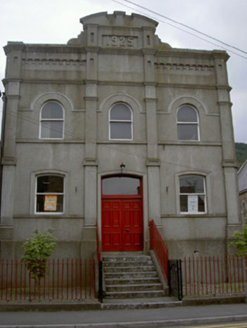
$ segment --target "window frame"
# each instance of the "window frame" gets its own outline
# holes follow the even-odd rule
[[[177,136],[179,141],[195,142],[199,142],[200,140],[200,130],[199,119],[199,115],[197,109],[193,106],[189,104],[183,104],[178,108],[176,116],[177,130]],[[179,136],[178,132],[179,126],[183,126],[182,125],[192,125],[196,126],[197,134],[197,139],[183,139],[179,138]],[[186,107],[189,107],[194,110],[194,111],[196,115],[197,121],[194,122],[178,121],[178,115],[179,111]]]
[[[125,103],[120,102],[116,102],[118,103],[113,104],[110,109],[108,114],[109,118],[109,140],[126,141],[132,141],[133,139],[133,112],[131,108]],[[111,135],[111,124],[114,123],[126,123],[130,124],[130,129],[131,137],[129,138],[112,138]],[[127,107],[129,109],[131,118],[129,119],[131,120],[123,120],[111,119],[111,115],[112,109],[117,105],[123,105]]]
[[[64,120],[65,122],[64,116],[64,112],[65,114],[64,108],[61,103],[55,100],[49,100],[44,103],[43,104],[40,109],[39,129],[39,139],[46,140],[60,140],[64,139]],[[44,123],[45,122],[62,122],[62,136],[58,138],[52,137],[42,137],[42,123]],[[58,104],[61,108],[62,112],[62,118],[43,118],[42,115],[43,110],[46,105],[50,103],[54,103]],[[50,130],[50,127],[49,128]]]
[[[34,207],[34,214],[41,215],[61,215],[65,213],[65,176],[60,174],[52,173],[43,173],[45,174],[40,174],[35,176],[35,188]],[[42,196],[44,195],[53,195],[62,196],[63,198],[63,210],[62,212],[48,211],[38,212],[37,209],[37,198],[38,196]],[[63,179],[63,192],[38,192],[37,187],[38,189],[38,179],[42,177],[47,177],[45,176],[59,177]]]
[[[107,198],[111,197],[120,198],[118,197],[125,198],[142,197],[142,178],[138,176],[130,175],[126,175],[120,174],[122,175],[114,175],[106,176],[101,179],[101,194],[103,198]],[[128,192],[124,193],[112,192],[114,193],[107,192],[105,192],[111,188],[104,184],[108,182],[111,183],[111,179],[116,179],[121,181],[121,179],[126,179],[126,182],[132,180],[133,183],[135,179],[138,184],[137,190],[139,187],[139,192],[135,193],[130,193]]]
[[[182,215],[203,215],[207,214],[207,196],[206,181],[206,177],[203,175],[191,173],[187,173],[189,174],[182,174],[178,176],[178,195],[179,213]],[[181,193],[180,188],[180,178],[184,178],[185,177],[197,177],[202,179],[203,183],[203,192],[191,193],[187,192],[185,193]],[[187,203],[188,201],[188,196],[204,196],[204,211],[196,211],[198,212],[193,211],[189,211],[189,207],[187,212],[183,211],[181,211],[181,204],[180,197],[183,196],[187,196]]]

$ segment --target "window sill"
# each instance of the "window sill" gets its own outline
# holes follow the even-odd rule
[[[182,212],[178,214],[181,216],[187,216],[185,217],[190,216],[198,216],[196,217],[200,216],[204,216],[208,214],[205,212],[196,212],[192,213],[186,212]]]
[[[176,218],[174,219],[194,218],[192,219],[199,218],[197,219],[204,218],[225,218],[227,217],[226,213],[220,213],[212,214],[208,213],[202,214],[184,214],[178,213],[180,214],[164,214],[160,217],[163,219],[171,219]]]
[[[53,212],[55,213],[49,212],[50,213],[46,212],[36,212],[38,213],[34,213],[34,215],[38,215],[53,216],[58,216],[58,215],[62,216],[65,214],[62,212]]]

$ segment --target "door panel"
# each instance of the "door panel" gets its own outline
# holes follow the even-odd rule
[[[143,249],[143,230],[142,207],[142,203],[141,199],[131,199],[127,200],[122,200],[123,203],[122,208],[123,208],[122,212],[123,222],[123,251],[137,251]]]
[[[143,249],[143,227],[142,204],[142,199],[129,199],[122,198],[118,199],[102,199],[102,251],[137,251]]]
[[[122,224],[121,219],[121,200],[102,200],[102,250],[107,251],[120,251],[122,243],[122,233],[121,228]]]

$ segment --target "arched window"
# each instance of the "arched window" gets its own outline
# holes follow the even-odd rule
[[[105,178],[102,181],[102,195],[140,195],[141,193],[141,182],[140,178],[131,177],[123,176],[115,176],[111,177]]]
[[[64,177],[55,175],[43,175],[37,177],[36,184],[36,196],[35,213],[45,213],[49,214],[56,213],[64,213]]]
[[[118,103],[113,106],[110,110],[109,119],[109,135],[110,139],[122,140],[132,140],[132,112],[129,107],[122,103]]]
[[[63,138],[64,116],[64,111],[61,105],[57,102],[53,101],[49,101],[41,108],[40,119],[40,138],[43,139],[61,139]]]
[[[205,178],[201,176],[193,175],[184,175],[179,177],[179,193],[180,209],[180,213],[195,214],[197,213],[200,214],[206,213],[206,199],[205,182]]]
[[[199,125],[198,114],[196,110],[192,107],[188,105],[184,105],[178,110],[177,115],[177,122],[178,140],[199,140]]]

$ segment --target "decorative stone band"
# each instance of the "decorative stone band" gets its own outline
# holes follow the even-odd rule
[[[22,59],[23,64],[27,65],[31,65],[48,66],[56,66],[54,65],[63,66],[86,66],[86,60],[75,60],[57,59],[48,59],[50,60],[44,59],[37,59],[29,58],[27,59]]]
[[[196,65],[186,64],[182,64],[160,63],[154,63],[155,68],[157,69],[172,70],[180,70],[197,71],[201,71],[199,72],[206,71],[211,71],[215,68],[214,67],[213,65]]]

